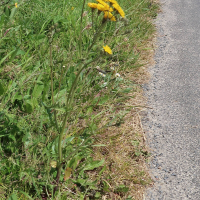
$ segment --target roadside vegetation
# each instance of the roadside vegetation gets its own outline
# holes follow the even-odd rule
[[[55,199],[59,200],[74,199],[141,199],[144,188],[150,184],[151,180],[145,168],[145,163],[148,159],[149,154],[145,146],[145,140],[140,119],[140,112],[144,107],[142,92],[140,85],[146,77],[144,67],[148,64],[152,54],[155,28],[151,21],[156,17],[160,5],[152,0],[81,0],[25,0],[15,1],[9,0],[0,2],[0,158],[0,199],[20,200],[25,199]]]

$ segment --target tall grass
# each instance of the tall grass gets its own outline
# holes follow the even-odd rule
[[[134,48],[138,48],[153,34],[153,27],[147,18],[156,15],[157,7],[150,0],[118,2],[125,12],[127,18],[122,18],[116,11],[112,14],[118,19],[114,21],[104,18],[104,13],[90,8],[87,3],[91,1],[67,0],[38,0],[32,1],[22,0],[17,2],[13,0],[0,4],[0,91],[0,169],[2,173],[0,177],[0,196],[3,200],[7,198],[16,199],[99,199],[108,191],[101,181],[101,175],[105,169],[103,160],[93,160],[92,151],[95,140],[94,136],[101,133],[103,129],[118,123],[119,118],[127,113],[127,109],[117,114],[118,109],[113,105],[117,102],[123,102],[124,94],[133,91],[133,83],[120,75],[125,70],[129,68],[136,68],[140,66],[137,62],[140,53]],[[94,180],[90,180],[88,173],[98,168],[98,175]],[[104,48],[107,44],[112,50],[112,55],[109,50]],[[98,144],[99,148],[105,144]]]

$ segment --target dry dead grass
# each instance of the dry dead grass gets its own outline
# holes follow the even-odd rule
[[[127,101],[125,103],[126,106],[132,106],[131,110],[125,117],[123,123],[119,126],[113,126],[108,128],[102,133],[97,136],[96,140],[98,144],[105,144],[105,147],[98,147],[94,148],[94,155],[95,159],[100,160],[105,159],[106,169],[103,173],[102,177],[102,181],[106,182],[109,187],[109,191],[105,194],[104,199],[110,199],[114,200],[122,199],[126,199],[130,196],[132,196],[132,199],[139,200],[143,199],[143,195],[146,187],[150,185],[152,181],[149,175],[147,167],[147,161],[149,158],[148,149],[145,143],[146,140],[141,121],[141,112],[146,109],[146,100],[143,94],[140,84],[144,84],[148,81],[150,76],[148,72],[148,66],[153,65],[154,63],[155,35],[150,39],[146,45],[148,50],[141,50],[141,58],[140,62],[144,65],[137,70],[129,71],[123,75],[130,80],[135,82],[137,86],[136,87],[134,94],[130,94],[135,98],[131,98]],[[121,185],[129,187],[129,191],[125,193],[116,192],[116,189]]]

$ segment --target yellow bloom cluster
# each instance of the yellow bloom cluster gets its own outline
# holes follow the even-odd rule
[[[88,3],[88,6],[93,9],[98,9],[99,11],[103,11],[104,13],[104,17],[105,19],[109,18],[112,21],[116,21],[115,15],[114,17],[112,13],[114,10],[118,12],[118,14],[120,14],[123,19],[125,16],[125,14],[123,10],[119,5],[116,0],[95,0],[99,3]],[[112,3],[112,7],[107,4],[106,2],[109,2],[111,6]]]

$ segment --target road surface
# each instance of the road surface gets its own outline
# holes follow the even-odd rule
[[[150,72],[152,76],[149,84],[144,85],[144,90],[148,100],[148,105],[153,109],[149,109],[147,115],[143,120],[143,124],[146,130],[149,145],[152,150],[152,161],[150,164],[150,171],[155,182],[154,186],[148,189],[144,200],[200,200],[200,0],[161,0],[162,6],[162,11],[157,18],[156,23],[158,30],[158,46],[155,57],[156,63],[154,67],[150,68]]]

